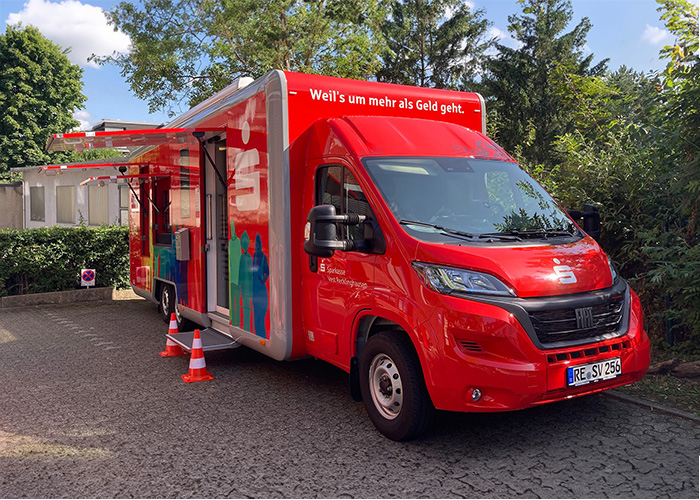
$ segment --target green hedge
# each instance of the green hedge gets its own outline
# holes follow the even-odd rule
[[[76,289],[80,288],[80,269],[85,268],[96,269],[96,287],[114,286],[118,288],[129,288],[129,258],[128,227],[121,226],[88,227],[84,226],[70,227],[55,226],[35,229],[15,230],[0,230],[0,296],[48,292]]]

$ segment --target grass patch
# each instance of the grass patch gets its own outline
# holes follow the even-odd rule
[[[617,389],[624,394],[678,409],[700,416],[700,379],[679,378],[669,375],[646,375],[641,381]],[[688,362],[700,360],[700,356],[694,352],[682,351],[672,348],[661,348],[655,345],[652,349],[652,365],[676,357]]]
[[[641,381],[617,389],[618,391],[628,395],[685,411],[700,416],[700,379],[686,379],[678,378],[668,375],[647,375]]]

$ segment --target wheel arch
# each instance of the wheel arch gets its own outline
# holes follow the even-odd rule
[[[175,294],[175,302],[177,303],[178,294],[177,293],[177,287],[174,282],[162,279],[163,278],[154,278],[152,290],[154,290],[153,298],[156,302],[160,303],[160,296],[162,288],[167,285],[171,286]]]
[[[361,401],[359,371],[359,360],[363,349],[371,337],[382,332],[390,332],[394,335],[406,338],[413,350],[416,356],[422,377],[425,384],[428,385],[428,379],[424,370],[425,362],[420,347],[420,343],[418,337],[409,333],[410,329],[406,326],[392,319],[382,316],[369,314],[369,311],[364,311],[368,314],[358,315],[353,333],[353,341],[349,380],[350,384],[350,391],[352,398],[356,401]]]

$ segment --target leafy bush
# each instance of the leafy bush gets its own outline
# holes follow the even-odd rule
[[[0,296],[59,291],[80,288],[80,269],[85,268],[96,269],[96,286],[113,286],[126,289],[129,285],[129,256],[128,227],[116,226],[87,227],[83,226],[73,227],[55,226],[35,229],[15,230],[0,230]]]
[[[602,246],[618,265],[622,275],[629,279],[642,300],[645,312],[645,326],[658,346],[670,345],[689,354],[700,352],[700,201],[700,59],[697,55],[697,13],[686,0],[668,0],[666,7],[671,8],[667,18],[674,22],[689,19],[695,28],[686,35],[676,32],[678,45],[668,48],[673,58],[665,72],[651,78],[622,69],[603,78],[570,78],[571,90],[562,100],[576,117],[577,130],[559,137],[556,144],[560,162],[553,168],[530,168],[533,172],[565,206],[576,208],[583,202],[592,202],[600,207],[602,219]],[[692,43],[686,47],[681,42],[685,39]],[[675,26],[670,22],[666,25],[673,31]]]

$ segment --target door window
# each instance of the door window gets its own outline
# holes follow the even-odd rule
[[[109,187],[105,185],[88,185],[88,224],[92,226],[109,224]]]
[[[180,151],[180,216],[183,218],[190,218],[190,173],[189,166],[190,164],[189,147]]]
[[[317,173],[317,188],[316,205],[329,204],[335,206],[337,214],[353,213],[370,217],[373,216],[370,206],[354,174],[346,167],[333,165],[320,168]],[[364,223],[350,226],[339,225],[337,233],[340,238],[359,241],[365,239]]]
[[[57,223],[64,223],[75,224],[75,186],[56,186],[56,205]]]
[[[163,245],[172,245],[172,230],[170,190],[170,182],[168,178],[154,181],[154,199],[157,209],[154,216],[155,220],[154,228],[155,232],[155,243]]]

